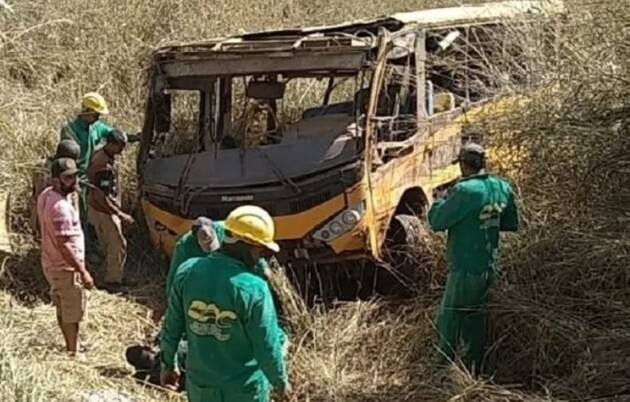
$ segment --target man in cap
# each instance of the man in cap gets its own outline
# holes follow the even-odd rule
[[[462,360],[471,372],[479,372],[484,355],[485,327],[484,307],[487,302],[489,290],[497,272],[497,263],[500,231],[516,231],[518,227],[518,214],[512,188],[507,181],[486,173],[486,158],[484,149],[480,144],[468,143],[463,146],[456,161],[460,166],[462,177],[449,191],[443,190],[434,194],[435,200],[428,213],[429,226],[435,231],[448,231],[447,260],[450,267],[446,287],[437,317],[437,327],[439,334],[440,366],[454,361],[459,343],[463,342],[466,352]]]
[[[56,308],[57,321],[65,340],[66,349],[70,356],[76,356],[79,344],[79,323],[83,321],[86,310],[86,295],[84,289],[90,289],[93,285],[93,280],[85,265],[83,234],[78,213],[70,199],[70,195],[78,191],[78,170],[75,160],[68,158],[58,158],[51,164],[52,185],[43,190],[37,200],[38,215],[40,216],[41,248],[41,260],[44,274],[50,286],[50,296]]]
[[[100,246],[104,251],[106,262],[106,273],[105,277],[106,287],[113,290],[124,284],[124,269],[127,253],[127,243],[122,230],[122,223],[130,225],[134,223],[134,219],[128,214],[123,212],[120,202],[120,193],[118,183],[118,173],[116,167],[116,157],[122,153],[127,143],[127,138],[125,133],[119,130],[111,130],[107,135],[105,145],[94,153],[89,165],[88,172],[89,187],[88,198],[88,215],[90,224],[94,226]]]
[[[269,287],[264,279],[252,272],[255,264],[266,251],[277,252],[280,248],[274,241],[275,229],[273,220],[265,210],[254,206],[242,206],[231,212],[224,222],[225,240],[221,249],[205,257],[189,259],[178,268],[169,293],[168,306],[161,339],[162,361],[161,383],[166,386],[177,387],[179,377],[175,357],[179,341],[184,330],[188,341],[186,389],[190,402],[237,401],[269,401],[269,384],[285,396],[290,392],[283,354],[284,335],[279,326],[276,312]]]
[[[52,186],[52,179],[50,169],[54,160],[60,158],[68,158],[72,159],[76,162],[78,160],[80,149],[77,143],[72,140],[61,140],[58,145],[54,157],[49,157],[42,161],[42,166],[33,173],[33,196],[35,201],[31,213],[31,225],[34,230],[39,232],[39,227],[37,213],[37,199],[40,193],[47,187]],[[78,212],[78,192],[74,192],[69,195]]]

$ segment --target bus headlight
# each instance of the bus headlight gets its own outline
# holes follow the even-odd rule
[[[342,213],[342,221],[347,225],[354,225],[358,223],[362,216],[358,211],[354,210],[348,210]]]
[[[329,226],[330,232],[334,235],[338,235],[342,233],[343,231],[343,225],[340,223],[336,221],[332,221]]]
[[[331,242],[356,226],[360,221],[364,215],[365,211],[365,205],[364,201],[350,206],[345,210],[341,212],[333,218],[320,229],[312,235],[313,239],[325,242]]]

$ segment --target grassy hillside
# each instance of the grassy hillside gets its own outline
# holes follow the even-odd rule
[[[630,319],[628,218],[630,214],[630,137],[626,104],[630,104],[628,6],[628,0],[605,0],[596,4],[576,0],[559,36],[559,64],[542,59],[533,46],[529,49],[552,86],[516,112],[488,123],[496,133],[516,132],[508,139],[499,134],[495,140],[525,147],[530,158],[517,173],[525,229],[507,243],[502,257],[504,274],[493,295],[490,362],[495,384],[476,382],[457,370],[447,380],[435,378],[428,365],[433,356],[431,320],[440,291],[430,290],[403,306],[378,302],[349,304],[332,311],[306,311],[296,304],[291,316],[292,333],[291,376],[299,401],[447,401],[625,400],[627,391]],[[124,299],[92,291],[92,311],[86,334],[93,347],[87,363],[68,363],[53,348],[59,341],[51,306],[45,305],[45,289],[31,235],[24,228],[30,173],[37,160],[52,152],[60,125],[74,113],[81,93],[99,89],[110,101],[111,122],[132,133],[140,128],[144,98],[143,73],[150,50],[162,40],[187,40],[257,29],[334,22],[447,3],[426,0],[353,2],[337,0],[275,0],[264,2],[100,0],[37,1],[9,0],[13,13],[0,8],[0,189],[11,189],[17,256],[0,260],[4,291],[0,293],[0,401],[75,401],[78,392],[105,388],[122,390],[140,401],[166,400],[163,394],[125,380],[124,346],[145,340],[153,329],[148,308],[161,293],[160,275],[154,275],[161,262],[152,258],[142,234],[133,235],[131,269],[149,282],[131,298]],[[126,187],[133,191],[134,146],[125,153]]]

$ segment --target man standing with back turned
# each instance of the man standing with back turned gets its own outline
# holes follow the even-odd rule
[[[443,366],[454,361],[459,343],[463,342],[466,352],[462,360],[470,371],[478,374],[484,357],[485,327],[484,309],[488,299],[489,291],[497,272],[497,265],[500,231],[516,231],[518,227],[518,214],[512,189],[507,181],[486,173],[486,159],[484,147],[474,143],[469,143],[463,146],[456,161],[460,166],[462,178],[447,194],[445,190],[434,195],[435,200],[428,214],[429,225],[435,231],[448,231],[447,250],[447,261],[449,265],[449,272],[445,292],[438,312],[437,325],[439,335],[440,365]]]
[[[176,244],[174,250],[166,280],[166,298],[167,298],[177,270],[182,263],[191,258],[204,256],[216,251],[224,244],[225,234],[224,221],[213,221],[206,217],[199,217],[193,223],[190,231],[183,234]],[[261,257],[256,263],[254,267],[254,273],[264,278],[268,275],[269,266],[265,258]]]
[[[162,362],[161,384],[176,388],[179,378],[175,358],[178,344],[184,330],[188,341],[188,351],[186,364],[187,392],[189,402],[268,402],[270,385],[285,396],[290,392],[283,354],[284,334],[280,328],[270,290],[265,280],[253,272],[254,266],[266,249],[278,253],[279,247],[274,241],[275,229],[273,221],[267,212],[256,206],[242,206],[231,212],[224,222],[225,232],[224,246],[218,251],[203,257],[189,259],[178,268],[170,290],[166,317],[161,338]]]

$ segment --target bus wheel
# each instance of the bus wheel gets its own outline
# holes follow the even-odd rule
[[[393,218],[386,235],[384,254],[386,263],[378,267],[376,288],[378,293],[384,296],[411,296],[421,291],[423,279],[431,272],[424,272],[430,266],[426,260],[429,255],[427,246],[428,232],[422,219],[415,215],[403,214],[397,214]]]

